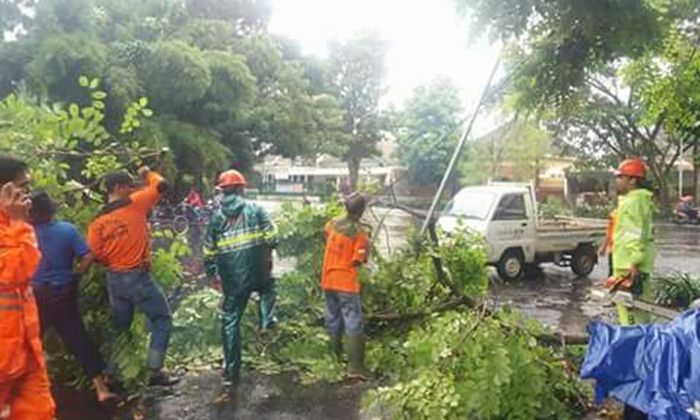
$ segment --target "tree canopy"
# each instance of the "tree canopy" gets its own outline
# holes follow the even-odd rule
[[[570,0],[545,1],[541,0],[457,0],[460,10],[471,17],[475,31],[485,30],[508,46],[509,83],[502,92],[517,109],[541,119],[563,149],[581,158],[584,164],[608,167],[627,157],[642,157],[646,161],[662,202],[668,203],[674,167],[679,157],[697,144],[700,132],[697,124],[700,114],[697,104],[700,92],[697,75],[700,62],[697,51],[700,40],[700,4],[695,0],[598,0],[594,1]]]
[[[325,66],[318,66],[315,59],[304,57],[292,41],[266,33],[271,2],[255,0],[122,1],[92,0],[45,0],[37,3],[32,14],[24,13],[30,3],[22,0],[0,1],[0,28],[17,33],[0,42],[0,98],[18,90],[46,102],[89,104],[91,99],[78,83],[81,76],[99,79],[106,94],[105,123],[108,128],[118,128],[120,117],[129,103],[141,97],[148,97],[156,114],[151,129],[174,152],[180,179],[193,179],[200,184],[217,171],[232,166],[248,171],[258,156],[269,152],[291,157],[307,156],[322,152],[341,138],[341,109],[335,96],[318,88],[318,80],[326,80]],[[320,69],[315,81],[306,73],[313,68]],[[212,151],[219,153],[216,159],[210,159]]]
[[[398,156],[401,162],[408,170],[409,179],[414,185],[425,186],[438,184],[442,178],[460,135],[459,127],[463,112],[457,88],[452,80],[445,78],[437,78],[431,82],[417,87],[397,116],[396,129],[397,140],[399,145]]]

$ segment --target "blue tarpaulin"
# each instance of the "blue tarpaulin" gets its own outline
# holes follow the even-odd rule
[[[627,327],[611,325],[596,321],[592,322],[588,328],[590,339],[581,373],[582,378],[596,380],[596,399],[598,404],[609,395],[648,414],[650,419],[691,419],[700,418],[690,413],[700,398],[700,310],[689,310],[667,324],[631,326]]]

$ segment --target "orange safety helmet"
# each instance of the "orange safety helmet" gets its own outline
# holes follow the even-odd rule
[[[617,170],[614,172],[615,176],[625,176],[643,179],[646,177],[646,167],[643,161],[639,159],[627,159],[622,162],[619,166]]]
[[[228,170],[223,172],[219,175],[217,183],[217,187],[222,188],[238,186],[245,186],[246,182],[245,178],[239,171],[235,170]]]

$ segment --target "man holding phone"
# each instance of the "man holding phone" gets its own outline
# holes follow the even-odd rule
[[[31,286],[31,280],[41,258],[33,229],[27,222],[31,203],[29,197],[30,176],[26,163],[11,156],[0,155],[0,377],[0,413],[9,407],[9,419],[26,419],[49,420],[54,418],[55,406],[51,393],[49,380],[43,355],[38,312]]]

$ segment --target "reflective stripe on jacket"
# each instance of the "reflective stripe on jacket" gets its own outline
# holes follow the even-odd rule
[[[209,221],[204,241],[204,249],[205,263],[208,274],[218,273],[224,281],[229,280],[235,280],[238,285],[243,288],[270,275],[270,251],[277,245],[277,234],[276,229],[268,213],[262,208],[235,195],[230,195],[223,198],[221,210],[212,215]]]

